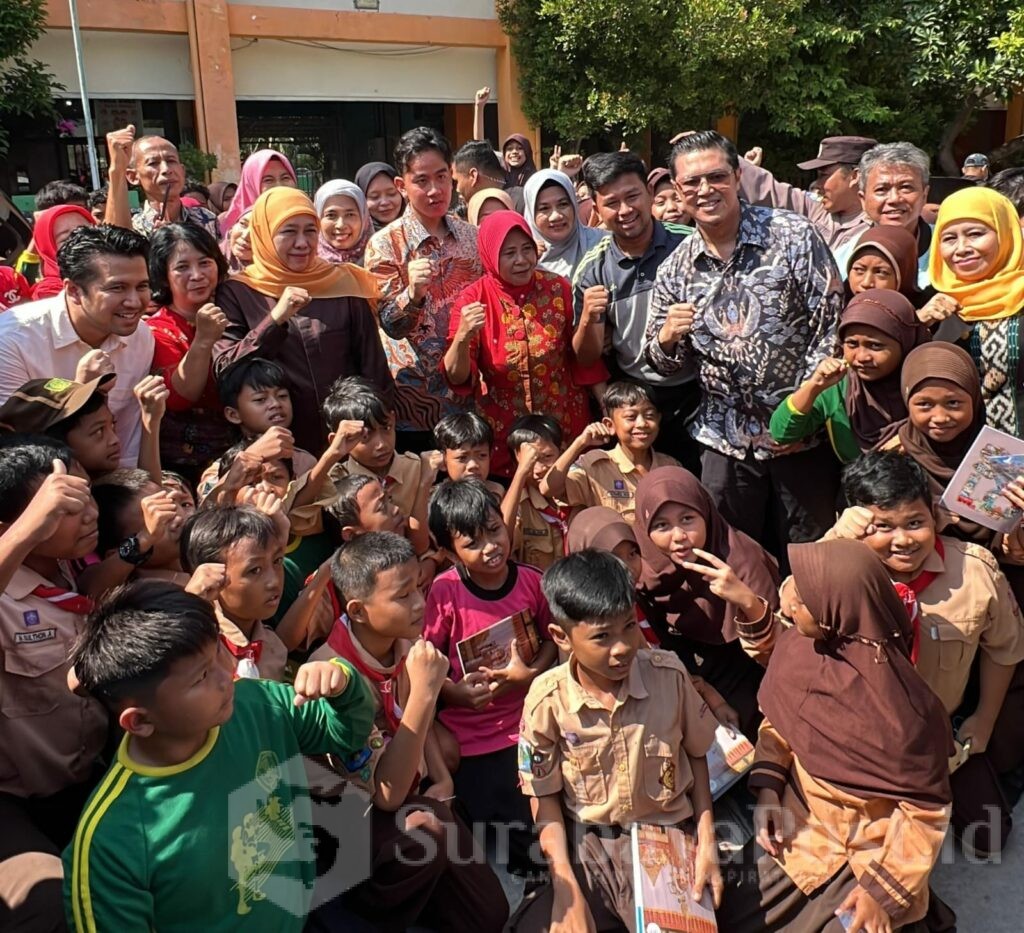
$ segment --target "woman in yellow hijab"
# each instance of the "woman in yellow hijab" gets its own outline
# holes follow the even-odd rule
[[[318,455],[326,448],[328,431],[320,410],[332,384],[339,377],[360,375],[377,385],[390,405],[394,386],[371,308],[379,293],[375,276],[351,264],[334,265],[318,257],[319,222],[311,199],[296,188],[274,187],[261,194],[251,211],[250,230],[252,261],[242,273],[225,281],[217,291],[217,303],[230,322],[214,351],[214,369],[218,376],[236,363],[256,357],[272,359],[283,367],[290,381],[293,415],[291,427],[296,445]]]
[[[1020,313],[1024,306],[1024,243],[1017,211],[1006,197],[984,186],[959,190],[943,201],[935,225],[930,262],[931,283],[938,291],[956,299],[961,307],[959,315],[970,328],[967,346],[980,370],[988,424],[1021,437],[1024,420],[1019,402],[1024,386],[1024,373],[1021,366]]]

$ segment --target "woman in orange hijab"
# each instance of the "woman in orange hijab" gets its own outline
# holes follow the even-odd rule
[[[255,356],[276,360],[290,376],[294,417],[291,429],[297,445],[318,453],[326,447],[328,432],[320,414],[321,406],[336,378],[360,374],[378,386],[389,405],[393,394],[393,384],[370,305],[378,296],[375,276],[351,264],[334,265],[318,257],[319,222],[312,202],[302,191],[287,187],[274,187],[261,194],[253,207],[250,223],[251,265],[219,287],[216,301],[230,322],[214,351],[214,369],[218,375],[239,360]]]
[[[980,371],[988,424],[1014,435],[1024,437],[1024,411],[1021,404],[1024,376],[1021,358],[1020,312],[1024,304],[1024,242],[1016,209],[1008,199],[990,188],[972,187],[955,192],[942,202],[935,228],[929,269],[933,287],[960,303],[959,317],[970,327],[965,343]]]

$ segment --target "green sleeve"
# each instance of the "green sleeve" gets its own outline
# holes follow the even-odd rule
[[[308,755],[334,753],[345,757],[365,746],[373,721],[375,705],[371,689],[362,676],[346,661],[335,659],[331,663],[337,663],[345,669],[349,677],[348,687],[340,696],[314,702],[308,702],[299,707],[290,706],[295,734],[301,751]]]
[[[781,444],[793,443],[804,439],[816,433],[840,409],[845,410],[844,396],[841,387],[845,387],[845,379],[839,385],[829,387],[817,397],[810,411],[806,413],[799,412],[792,404],[792,395],[788,396],[775,410],[770,421],[770,430],[773,440]]]

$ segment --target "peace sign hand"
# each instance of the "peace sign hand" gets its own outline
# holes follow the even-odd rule
[[[739,579],[731,567],[717,556],[701,549],[694,548],[693,553],[705,563],[686,561],[682,564],[684,569],[698,573],[708,582],[712,593],[727,602],[740,606],[745,606],[758,602],[757,597],[749,587]]]

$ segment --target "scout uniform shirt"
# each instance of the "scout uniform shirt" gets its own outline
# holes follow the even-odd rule
[[[377,473],[354,460],[351,456],[331,470],[331,476],[336,482],[345,476],[354,475],[366,475],[380,480],[403,516],[408,517],[412,514],[418,493],[422,466],[421,458],[415,452],[395,453],[386,475],[382,478]]]
[[[275,632],[260,621],[254,623],[248,638],[238,626],[224,615],[218,604],[213,603],[219,626],[221,641],[235,659],[236,678],[259,678],[283,682],[288,658],[287,648]]]
[[[598,700],[581,687],[576,677],[574,657],[535,679],[526,698],[518,752],[522,793],[534,797],[561,794],[564,808],[576,822],[625,826],[637,821],[669,825],[681,822],[694,815],[690,794],[694,781],[688,757],[704,757],[713,741],[717,723],[706,704],[697,693],[682,663],[670,652],[640,650],[611,712],[603,708]]]
[[[0,792],[20,797],[45,797],[88,779],[107,736],[107,713],[97,700],[72,694],[67,685],[68,657],[73,644],[82,631],[90,601],[78,594],[61,589],[26,566],[18,567],[0,599]]]
[[[230,933],[302,933],[316,877],[311,828],[313,821],[302,756],[333,753],[348,757],[365,745],[372,723],[372,701],[368,687],[349,665],[344,666],[350,682],[341,696],[295,706],[292,688],[265,680],[238,680],[234,689],[234,709],[225,724],[211,729],[205,743],[190,759],[174,766],[150,767],[132,759],[127,735],[121,743],[116,759],[85,806],[73,840],[63,853],[65,905],[69,928],[75,933],[157,931],[161,933]]]
[[[544,571],[565,554],[564,542],[567,529],[566,521],[568,509],[554,504],[541,494],[540,490],[533,486],[525,486],[522,492],[517,512],[512,543],[512,555],[515,560],[532,565]]]
[[[634,523],[636,487],[643,476],[618,443],[612,450],[594,450],[584,453],[569,470],[565,478],[567,504],[571,507],[605,506],[613,509],[630,523]],[[651,470],[665,466],[681,466],[676,459],[652,450]]]

